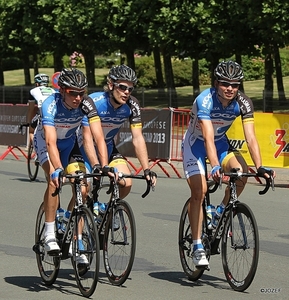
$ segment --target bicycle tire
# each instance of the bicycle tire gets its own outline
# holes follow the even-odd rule
[[[253,280],[258,266],[259,250],[259,237],[257,224],[252,211],[245,203],[238,203],[233,212],[233,232],[230,227],[230,217],[227,219],[224,230],[222,241],[222,262],[225,275],[230,286],[236,291],[244,291],[249,287]],[[231,240],[232,236],[234,240],[234,245],[231,247]]]
[[[27,161],[28,175],[31,181],[35,181],[36,180],[39,168],[39,163],[36,157],[36,153],[34,152],[34,148],[32,143],[29,143],[28,150]]]
[[[45,223],[44,204],[42,203],[39,208],[36,220],[35,233],[35,244],[33,248],[36,254],[37,266],[41,277],[45,285],[52,285],[55,281],[58,275],[60,266],[61,258],[54,256],[49,256],[44,248],[44,227]]]
[[[127,280],[132,268],[134,260],[136,248],[136,227],[133,212],[129,204],[123,200],[119,200],[108,215],[103,238],[103,255],[105,271],[110,282],[114,285],[120,286]],[[112,215],[114,212],[114,219]],[[114,222],[113,227],[112,222]]]
[[[193,262],[191,255],[193,243],[190,224],[188,214],[188,206],[189,200],[187,200],[183,208],[180,219],[179,226],[179,234],[178,238],[179,242],[179,252],[181,264],[184,271],[189,280],[194,281],[196,281],[203,275],[204,271],[203,269],[197,269]]]
[[[73,237],[72,248],[72,252],[73,254],[71,259],[74,270],[76,281],[79,289],[82,295],[86,297],[90,297],[94,292],[98,283],[99,273],[100,258],[99,241],[97,228],[94,219],[93,215],[90,210],[86,207],[81,207],[80,211],[78,214],[78,219],[74,224],[75,239]],[[77,265],[77,255],[85,255],[89,263],[89,266],[81,266]],[[82,233],[82,238],[84,249],[82,250],[79,249],[77,237]],[[82,226],[82,232],[80,233],[78,229]],[[83,225],[78,226],[79,222]]]

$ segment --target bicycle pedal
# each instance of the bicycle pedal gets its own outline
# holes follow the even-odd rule
[[[210,266],[209,265],[207,266],[197,266],[195,267],[199,270],[203,270],[210,271]]]

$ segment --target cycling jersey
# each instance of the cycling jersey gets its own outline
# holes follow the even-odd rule
[[[110,157],[114,149],[115,152],[114,137],[116,136],[124,122],[128,119],[130,123],[131,128],[135,127],[142,128],[141,113],[140,106],[138,100],[132,96],[128,99],[127,103],[115,109],[111,103],[109,97],[109,93],[105,92],[95,92],[89,95],[89,96],[93,101],[96,107],[96,109],[101,121],[101,125],[104,133],[105,140],[107,145],[108,155]],[[84,152],[82,144],[82,132],[83,131],[79,130],[78,137],[78,142],[81,150],[86,162],[88,161]],[[82,121],[82,126],[88,126],[87,117],[84,117]]]
[[[211,120],[214,129],[215,141],[216,141],[222,138],[230,127],[234,120],[240,115],[244,123],[245,122],[253,122],[253,105],[251,99],[244,94],[239,91],[236,97],[227,107],[223,107],[222,103],[218,99],[217,94],[217,90],[214,88],[210,88],[203,91],[196,99],[193,104],[191,112],[191,116],[188,128],[188,131],[195,137],[203,140],[202,133],[199,125],[197,120]]]
[[[38,107],[39,108],[41,107],[43,102],[47,97],[56,92],[53,88],[44,86],[38,86],[30,90],[30,93],[33,98],[33,100],[35,100]]]
[[[66,156],[65,160],[67,159],[75,143],[76,137],[75,133],[85,115],[87,116],[89,123],[99,120],[93,101],[89,98],[83,98],[79,107],[75,109],[69,109],[64,106],[61,94],[57,92],[50,96],[44,101],[40,110],[41,120],[35,131],[34,138],[34,144],[40,163],[42,164],[48,159],[43,126],[51,126],[55,127],[57,135],[57,147],[62,157]],[[63,163],[64,168],[67,164]],[[65,155],[61,152],[65,151]]]
[[[182,145],[183,163],[185,173],[187,178],[195,174],[205,174],[205,163],[206,153],[201,129],[198,120],[211,120],[214,132],[215,144],[220,164],[231,149],[227,138],[226,133],[235,119],[239,116],[241,116],[243,123],[254,123],[254,112],[252,100],[239,91],[236,97],[229,103],[227,107],[223,107],[217,96],[217,90],[214,88],[210,88],[203,91],[195,100],[190,113],[191,117],[189,123],[188,128],[184,136]]]

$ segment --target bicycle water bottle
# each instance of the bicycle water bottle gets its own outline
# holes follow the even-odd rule
[[[61,228],[61,223],[62,223],[65,212],[66,211],[62,208],[59,208],[56,212],[57,228],[58,232]]]
[[[99,203],[99,212],[101,216],[103,216],[107,208],[107,204],[105,203]]]
[[[61,227],[62,232],[65,232],[66,228],[67,225],[70,217],[71,213],[70,211],[65,211],[62,222]]]
[[[218,225],[218,223],[222,214],[224,210],[224,208],[220,206],[217,206],[217,207],[213,220],[212,224],[215,229]]]
[[[97,201],[96,201],[93,206],[94,220],[95,218],[95,220],[98,224],[101,223],[102,218],[101,217],[99,209],[100,203]]]
[[[215,206],[213,205],[208,205],[207,208],[207,219],[208,229],[213,229],[213,224],[212,226],[213,219],[215,215]]]

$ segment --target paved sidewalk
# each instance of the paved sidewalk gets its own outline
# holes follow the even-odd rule
[[[184,179],[183,167],[181,161],[165,162],[167,161],[151,161],[150,163],[151,167],[153,164],[152,170],[156,172],[161,179],[161,177],[180,178]],[[289,187],[289,168],[274,168],[276,174],[275,183],[276,187]],[[18,147],[20,148],[15,148],[10,151],[3,159],[10,159],[22,161],[26,159],[22,152],[26,153],[27,151],[25,147]],[[139,170],[140,165],[137,159],[129,156],[128,160],[131,165],[131,171],[134,172],[134,170]],[[3,155],[9,149],[8,146],[0,145],[0,159]],[[257,183],[255,179],[249,179],[249,182]],[[15,153],[16,157],[12,154]],[[139,172],[142,174],[142,171]]]

